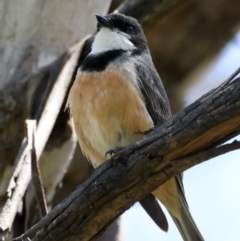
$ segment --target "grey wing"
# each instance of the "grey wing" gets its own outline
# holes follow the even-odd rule
[[[154,66],[151,59],[145,54],[145,58],[139,59],[137,63],[136,62],[135,67],[137,74],[139,87],[145,101],[146,107],[155,125],[161,124],[165,120],[171,117],[171,111],[169,101],[165,90],[157,71]],[[181,174],[176,177],[180,193],[187,204],[184,193],[183,183],[182,181],[183,175]]]
[[[153,64],[150,58],[147,55],[137,61],[136,68],[138,79],[139,87],[144,98],[147,109],[155,125],[159,124],[170,117],[171,117],[170,105],[165,91],[161,81]],[[171,215],[182,236],[185,241],[189,240],[202,241],[204,240],[195,223],[190,213],[184,193],[184,191],[182,179],[183,175],[176,175],[176,180],[178,188],[178,195],[181,205],[181,222],[175,216]],[[149,212],[150,214],[153,212]],[[161,212],[158,213],[161,214]]]
[[[138,84],[145,101],[147,109],[154,123],[154,125],[157,125],[161,123],[165,120],[171,117],[171,113],[169,101],[166,93],[160,78],[155,68],[152,63],[152,62],[147,61],[146,60],[147,64],[140,61],[139,61],[135,65],[136,70],[138,78]]]

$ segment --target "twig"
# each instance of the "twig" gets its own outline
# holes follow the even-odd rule
[[[227,153],[233,151],[240,149],[240,141],[235,140],[231,143],[225,144],[221,146],[212,148],[195,154],[195,155],[190,156],[176,160],[172,161],[170,167],[165,169],[166,174],[167,173],[169,173],[173,174],[175,169],[179,171],[182,165],[182,162],[188,162],[189,164],[191,163],[194,165],[199,164],[203,162],[216,157]],[[189,169],[191,166],[190,164]]]
[[[220,85],[216,88],[211,91],[219,91],[223,86],[228,85],[231,81],[236,80],[235,77],[237,77],[240,73],[240,67],[230,75],[227,80],[226,80]]]
[[[32,179],[39,208],[41,218],[47,214],[47,206],[43,187],[39,167],[36,156],[35,141],[36,124],[36,120],[26,120],[27,133],[28,147],[31,153],[31,167]]]
[[[235,79],[235,77],[238,77],[236,76],[240,74],[240,67],[228,78],[225,82],[224,81],[225,85],[230,83],[231,81]]]
[[[63,68],[56,81],[49,95],[45,106],[41,116],[37,127],[35,149],[36,147],[36,157],[37,161],[38,161],[52,130],[54,124],[64,100],[67,91],[71,82],[73,73],[74,73],[81,50],[85,42],[89,37],[87,36],[76,45],[69,52],[70,56]],[[20,204],[31,178],[30,158],[25,158],[25,161],[22,165],[20,161],[15,169],[18,170],[18,165],[21,164],[19,174],[15,177],[17,185],[9,197],[0,214],[0,240],[5,240],[6,236],[10,230],[18,208]],[[22,153],[24,154],[26,150],[26,146]]]

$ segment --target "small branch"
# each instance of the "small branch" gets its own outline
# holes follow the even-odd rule
[[[36,152],[36,157],[37,161],[38,161],[52,130],[54,124],[67,93],[80,55],[81,54],[81,50],[86,40],[90,37],[88,36],[73,47],[69,52],[69,58],[66,62],[53,87],[43,110],[37,127],[36,134],[36,140],[35,144]],[[14,189],[11,188],[14,183],[10,182],[11,187],[7,188],[9,195],[7,201],[2,210],[0,214],[0,240],[5,240],[6,236],[11,229],[13,221],[31,178],[30,156],[26,156],[27,148],[26,141],[23,141],[20,150],[21,156],[18,161],[15,169],[14,176],[15,182]]]
[[[27,135],[28,145],[31,155],[31,167],[32,179],[39,208],[41,218],[47,214],[47,206],[43,187],[39,167],[36,156],[35,142],[36,124],[36,120],[26,120]]]
[[[234,81],[234,78],[238,76],[240,73],[240,67],[224,82],[225,85],[229,84],[233,79]]]
[[[240,74],[240,67],[230,75],[226,81],[225,81],[220,85],[216,88],[211,91],[220,91],[221,89],[222,88],[226,85],[230,84],[234,79],[236,77]]]
[[[82,241],[87,241],[94,238],[108,225],[118,216],[130,207],[135,202],[154,190],[170,178],[197,164],[206,160],[239,148],[240,142],[236,141],[232,143],[219,146],[219,143],[222,143],[231,138],[233,133],[240,134],[240,77],[231,81],[227,80],[221,87],[211,91],[157,127],[144,138],[120,151],[109,160],[95,170],[92,176],[67,198],[34,226],[19,238],[15,239],[19,241],[30,237],[33,241],[71,240],[77,238]]]
[[[175,169],[176,170],[177,170],[176,176],[180,170],[185,171],[185,166],[181,164],[183,163],[187,163],[189,164],[189,168],[194,165],[199,164],[203,162],[211,159],[216,157],[227,153],[233,151],[240,149],[240,141],[238,141],[236,140],[231,143],[223,145],[219,147],[215,147],[205,151],[197,153],[194,155],[183,158],[176,160],[172,161],[168,168],[166,168],[165,172],[173,174]]]

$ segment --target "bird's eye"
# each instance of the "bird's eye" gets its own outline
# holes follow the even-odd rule
[[[128,24],[126,31],[127,29],[127,33],[132,34],[134,31],[133,27],[129,25]]]

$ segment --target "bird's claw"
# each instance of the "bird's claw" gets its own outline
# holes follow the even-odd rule
[[[121,166],[126,166],[126,165],[128,158],[124,156],[121,152],[124,147],[117,147],[115,148],[110,150],[106,152],[105,156],[107,159],[107,155],[110,154],[111,156],[114,155],[113,159],[112,157],[112,162],[113,166],[117,166],[120,162],[121,164]]]
[[[145,135],[150,134],[148,133],[152,132],[153,128],[148,129],[150,130],[143,131],[139,130],[135,131],[136,134],[140,134]]]
[[[117,147],[115,148],[110,150],[105,153],[105,157],[106,159],[109,154],[110,156],[110,157],[117,153],[118,152],[122,150],[122,147]]]

